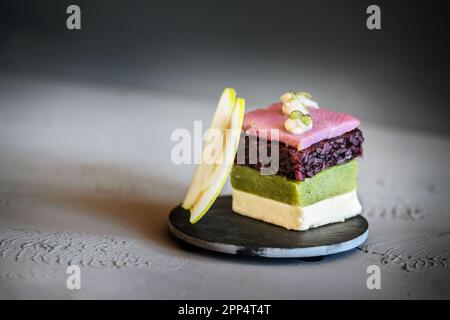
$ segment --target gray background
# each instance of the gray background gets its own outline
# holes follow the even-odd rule
[[[214,98],[225,85],[238,87],[241,95],[245,96],[250,106],[263,105],[275,100],[286,88],[303,89],[320,96],[321,105],[338,110],[345,110],[379,123],[423,129],[449,134],[447,93],[449,80],[449,48],[446,31],[450,12],[446,10],[445,1],[285,1],[139,1],[20,1],[5,0],[0,3],[0,69],[3,74],[31,74],[52,79],[66,79],[109,86],[121,86],[194,96]],[[65,28],[65,8],[72,3],[79,4],[82,10],[82,30],[74,32]],[[382,10],[382,31],[368,31],[365,26],[367,6],[373,3],[380,5]]]

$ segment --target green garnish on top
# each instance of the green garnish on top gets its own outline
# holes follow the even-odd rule
[[[308,126],[309,125],[312,123],[312,119],[310,115],[308,114],[302,114],[300,118],[300,119],[302,122],[304,124]]]
[[[289,114],[289,118],[293,120],[300,120],[303,124],[307,126],[311,124],[312,123],[312,119],[310,115],[309,114],[305,114],[298,110],[294,110]]]
[[[289,115],[289,118],[293,120],[300,119],[302,119],[300,118],[304,115],[301,111],[297,110],[292,111]]]

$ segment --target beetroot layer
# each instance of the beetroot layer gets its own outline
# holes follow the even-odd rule
[[[303,180],[308,177],[312,177],[321,171],[337,164],[343,164],[353,159],[358,156],[361,156],[363,151],[362,146],[364,139],[362,133],[359,129],[355,129],[340,136],[330,139],[326,139],[314,144],[307,148],[302,150],[298,150],[283,143],[279,143],[279,168],[276,174],[292,179],[299,180]],[[257,150],[255,144],[259,147],[260,143],[264,139],[255,138],[251,139],[243,133],[239,145],[240,150],[245,147],[245,163],[239,163],[260,171],[261,167],[270,167],[270,163],[263,166],[258,156],[257,161],[249,162],[249,150]],[[270,157],[272,151],[271,146],[271,141],[267,141],[267,153]]]

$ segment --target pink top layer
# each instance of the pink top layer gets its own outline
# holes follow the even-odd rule
[[[322,108],[318,109],[310,108],[308,109],[313,121],[313,125],[311,129],[299,135],[295,135],[287,131],[284,126],[287,115],[282,113],[282,103],[275,103],[264,109],[258,109],[245,114],[243,125],[243,129],[246,134],[268,139],[272,139],[269,129],[279,129],[279,141],[285,144],[296,148],[300,150],[308,147],[322,140],[337,137],[358,127],[360,123],[360,120],[348,114],[327,110]]]

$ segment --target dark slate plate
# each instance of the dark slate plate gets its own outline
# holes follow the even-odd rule
[[[368,233],[368,221],[360,215],[349,219],[342,223],[336,223],[305,231],[290,231],[280,227],[266,223],[234,213],[231,208],[231,196],[224,196],[218,198],[205,216],[195,224],[189,223],[189,212],[180,206],[173,209],[169,217],[169,228],[174,236],[190,244],[204,249],[231,254],[278,258],[296,258],[322,256],[350,250],[360,245],[366,240]]]

